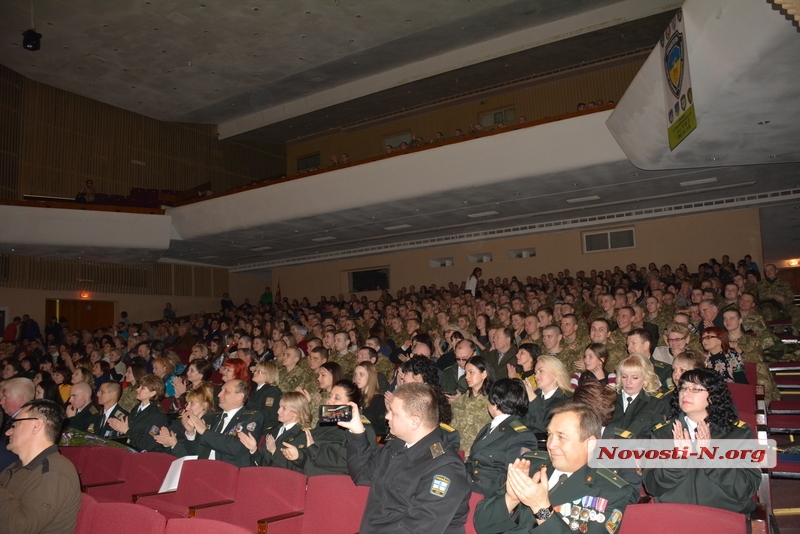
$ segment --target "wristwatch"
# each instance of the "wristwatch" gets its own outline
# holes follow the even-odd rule
[[[547,508],[539,509],[534,515],[536,519],[543,522],[550,518],[554,512],[553,506],[552,505]]]

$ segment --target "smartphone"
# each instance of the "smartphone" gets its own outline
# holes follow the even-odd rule
[[[347,405],[321,405],[319,408],[319,423],[337,423],[341,421],[350,421],[352,418],[352,408]]]

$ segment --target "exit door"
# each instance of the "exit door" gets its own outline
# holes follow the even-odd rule
[[[46,299],[46,321],[54,316],[60,319],[62,316],[66,318],[71,329],[76,330],[87,329],[91,331],[101,328],[106,328],[115,324],[115,303],[107,301],[72,300],[58,299]]]

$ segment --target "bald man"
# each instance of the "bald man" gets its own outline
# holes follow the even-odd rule
[[[89,428],[94,422],[99,411],[92,403],[92,389],[86,382],[80,382],[73,385],[70,394],[68,404],[66,408],[66,413],[68,420],[68,426],[74,429],[86,432],[89,432]]]

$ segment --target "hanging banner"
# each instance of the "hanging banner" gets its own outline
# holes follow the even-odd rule
[[[663,72],[665,104],[665,117],[667,122],[669,145],[671,151],[686,138],[697,126],[689,68],[684,25],[682,17],[682,10],[679,10],[660,39],[661,55],[663,63]]]

